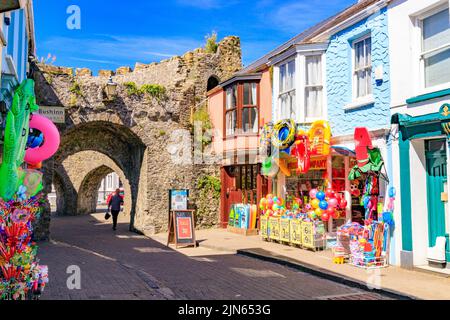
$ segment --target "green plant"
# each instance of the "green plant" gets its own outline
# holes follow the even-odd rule
[[[131,82],[125,82],[124,85],[127,91],[127,93],[129,96],[136,95],[140,95],[141,93],[139,89],[136,84],[137,83]]]
[[[192,119],[193,123],[197,122],[201,122],[202,124],[202,129],[204,130],[208,130],[212,129],[213,126],[210,117],[206,104],[204,104],[204,105],[195,111]]]
[[[212,194],[215,199],[219,199],[221,194],[221,183],[220,179],[214,176],[206,175],[198,179],[197,184],[197,186],[203,196],[205,196],[210,193],[212,193]]]
[[[159,131],[159,136],[161,137],[166,135],[167,134],[166,131],[162,130]]]
[[[76,94],[71,94],[69,104],[70,107],[73,107],[77,105],[78,101]]]
[[[147,94],[150,96],[159,100],[163,98],[165,96],[166,92],[166,88],[163,86],[156,84],[145,84],[140,88],[140,92],[144,93],[142,94]]]
[[[81,87],[79,83],[76,82],[75,81],[69,89],[69,91],[77,96],[83,96],[81,89]]]
[[[217,34],[214,30],[211,35],[209,34],[205,37],[206,43],[205,47],[205,51],[212,54],[217,52],[218,47],[217,40],[218,35]]]

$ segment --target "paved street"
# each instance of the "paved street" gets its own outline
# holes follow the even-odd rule
[[[100,222],[93,216],[54,218],[51,227],[52,243],[40,243],[40,262],[49,266],[50,282],[42,298],[46,300],[55,299],[118,299],[122,300],[135,299],[238,299],[246,300],[259,299],[263,300],[284,299],[378,299],[382,297],[322,279],[282,266],[237,255],[220,252],[204,248],[192,248],[184,249],[179,252],[166,247],[155,241],[129,232],[127,223],[121,224],[115,234],[111,229],[111,225]],[[69,266],[78,266],[81,271],[81,290],[69,290],[66,283],[69,276],[66,272]]]

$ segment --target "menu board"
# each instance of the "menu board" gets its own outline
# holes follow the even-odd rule
[[[177,248],[179,245],[186,246],[192,245],[195,247],[197,246],[195,234],[194,211],[192,210],[175,210],[171,212],[169,222],[169,229],[168,244],[175,244]]]

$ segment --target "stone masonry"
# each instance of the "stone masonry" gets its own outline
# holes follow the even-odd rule
[[[242,68],[240,41],[238,37],[226,37],[220,43],[216,53],[207,53],[203,48],[157,63],[147,64],[137,63],[134,70],[124,66],[115,71],[102,70],[98,76],[93,76],[89,69],[80,69],[74,74],[74,69],[38,64],[32,67],[36,85],[37,103],[42,106],[56,106],[66,109],[66,124],[58,126],[61,132],[61,146],[56,156],[43,165],[47,173],[46,192],[54,184],[57,191],[58,215],[76,215],[90,213],[95,207],[94,191],[104,176],[110,172],[116,171],[123,181],[127,195],[126,211],[130,216],[132,230],[150,234],[166,230],[168,217],[168,189],[190,188],[190,204],[197,212],[197,226],[203,228],[218,224],[219,201],[211,190],[197,190],[198,180],[203,177],[219,178],[218,166],[192,163],[176,164],[167,150],[174,130],[182,130],[186,133],[192,134],[192,113],[205,104],[208,79],[213,76],[224,81]],[[38,227],[40,239],[47,239],[49,234],[50,213],[47,209]],[[113,75],[118,86],[116,97],[108,97],[105,89],[108,77]],[[153,95],[135,89],[145,85],[158,85],[164,88],[160,95]]]

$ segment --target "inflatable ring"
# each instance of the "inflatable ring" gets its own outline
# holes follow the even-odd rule
[[[295,140],[296,130],[296,125],[293,119],[289,120],[283,120],[274,125],[274,130],[272,136],[272,143],[274,147],[283,150],[287,149],[293,144]]]
[[[328,122],[324,120],[320,120],[313,123],[311,128],[309,132],[309,137],[312,151],[312,155],[316,155],[327,156],[330,154],[331,148],[331,130],[330,126]]]
[[[42,145],[36,148],[27,149],[25,156],[25,162],[31,165],[36,165],[50,158],[55,154],[59,147],[60,143],[60,136],[59,132],[57,128],[52,121],[47,118],[37,114],[33,114],[29,124],[30,128],[39,130],[44,136],[44,141]]]

